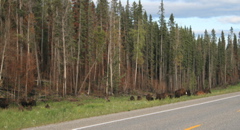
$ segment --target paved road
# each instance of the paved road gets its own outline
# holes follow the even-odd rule
[[[238,93],[233,93],[205,98],[192,100],[183,102],[170,104],[161,106],[138,110],[127,112],[125,112],[90,118],[77,120],[63,123],[34,128],[29,128],[36,130],[47,130],[45,129],[54,130],[69,130],[67,129],[78,130],[82,129],[87,130],[192,130],[190,129],[199,130],[240,130],[240,92],[236,92]]]

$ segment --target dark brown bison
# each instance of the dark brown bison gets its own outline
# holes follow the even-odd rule
[[[174,94],[172,93],[168,93],[168,96],[171,100],[174,96]]]
[[[137,96],[137,100],[142,100],[142,97],[141,96]]]
[[[186,95],[186,90],[183,88],[181,88],[175,91],[175,98],[178,98],[184,95]]]
[[[0,107],[4,109],[8,108],[9,104],[8,100],[5,98],[0,98]]]
[[[187,90],[183,88],[181,88],[175,91],[175,98],[178,98],[184,95],[192,96],[191,95],[191,94],[190,90]]]
[[[23,107],[27,107],[32,106],[30,107],[35,106],[36,106],[36,100],[35,100],[31,98],[30,99],[22,98],[24,99],[20,99],[20,103]]]
[[[154,99],[151,94],[147,94],[146,97],[147,100],[150,101],[154,100]]]
[[[186,90],[186,92],[187,96],[191,96],[191,91],[190,90]]]
[[[130,101],[134,101],[135,100],[134,96],[131,96],[130,99]]]
[[[169,95],[165,93],[158,94],[160,93],[156,93],[156,100],[159,99],[160,100],[164,99]]]
[[[202,91],[204,91],[204,93],[209,94],[207,93],[211,93],[211,92],[210,88],[206,88]]]
[[[35,100],[31,98],[28,100],[28,105],[31,106],[36,106],[36,100]]]

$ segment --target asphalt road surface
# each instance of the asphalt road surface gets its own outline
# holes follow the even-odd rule
[[[35,130],[93,130],[240,130],[240,92],[236,93],[226,94],[222,95],[209,97],[171,104],[155,107],[113,114],[108,115],[77,120],[56,124],[33,128],[28,129]]]

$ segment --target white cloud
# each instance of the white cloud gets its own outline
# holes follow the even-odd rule
[[[239,15],[240,9],[238,4],[240,4],[240,1],[232,0],[229,1],[225,0],[177,0],[173,1],[167,1],[165,2],[165,6],[166,10],[172,13],[177,17],[183,17],[181,18],[192,17],[200,17],[205,18],[222,16],[233,15]]]
[[[218,19],[219,21],[225,24],[226,23],[236,24],[240,24],[240,16],[225,16],[227,17],[222,17]]]

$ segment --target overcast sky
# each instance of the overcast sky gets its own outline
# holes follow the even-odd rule
[[[205,29],[207,29],[209,33],[210,33],[213,28],[219,33],[223,30],[226,34],[228,34],[231,27],[233,27],[234,31],[237,35],[240,31],[240,0],[163,0],[164,4],[166,21],[168,21],[168,18],[172,12],[174,16],[176,23],[177,23],[181,26],[185,26],[189,27],[191,26],[193,30],[196,34],[203,34]],[[149,16],[150,13],[155,19],[155,20],[159,20],[159,16],[158,13],[161,0],[141,0],[142,6],[143,4],[143,10],[144,8],[147,12]],[[129,0],[130,5],[132,5],[133,1],[136,1],[138,4],[138,0]],[[127,0],[121,0],[122,4],[125,5]]]

